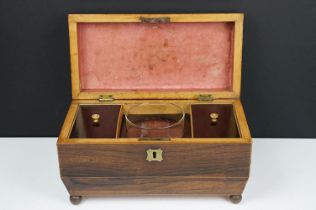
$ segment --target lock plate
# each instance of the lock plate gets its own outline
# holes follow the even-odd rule
[[[146,160],[149,162],[155,161],[160,162],[163,160],[162,153],[163,155],[163,150],[161,149],[148,149],[146,150],[147,156]]]

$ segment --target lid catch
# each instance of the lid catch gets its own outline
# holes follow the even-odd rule
[[[99,102],[107,102],[114,101],[114,99],[112,95],[100,95],[99,98]]]
[[[212,101],[213,99],[212,95],[206,94],[202,94],[198,95],[198,99],[197,97],[198,101]]]
[[[139,16],[139,20],[144,23],[169,23],[170,21],[170,17],[164,16],[166,17],[158,17],[154,18],[146,17],[141,16],[140,18]]]

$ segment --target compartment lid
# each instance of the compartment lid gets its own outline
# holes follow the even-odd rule
[[[240,94],[243,14],[232,14],[104,14],[95,15],[89,14],[80,15],[76,14],[69,15],[69,27],[71,60],[72,94],[73,99],[99,99],[101,95],[111,96],[115,99],[195,99],[202,95],[210,95],[214,98],[238,98]]]

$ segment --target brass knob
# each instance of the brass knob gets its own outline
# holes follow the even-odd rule
[[[100,119],[100,115],[98,114],[92,114],[91,117],[93,121],[93,124],[98,124]]]
[[[218,117],[219,119],[219,114],[217,113],[211,113],[210,116],[212,124],[213,123],[217,123]]]

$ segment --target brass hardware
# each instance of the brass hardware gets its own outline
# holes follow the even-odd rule
[[[148,149],[146,150],[147,156],[146,160],[149,162],[154,161],[161,162],[163,159],[162,155],[163,151],[162,149]]]
[[[109,102],[114,100],[113,96],[111,95],[100,95],[99,97],[99,101],[102,102]]]
[[[212,101],[213,99],[212,95],[201,94],[199,95],[198,96],[198,100],[201,101]]]
[[[154,141],[152,140],[159,141],[170,141],[171,139],[167,137],[163,138],[151,138],[147,137],[149,138],[145,137],[142,137],[137,140],[142,141]]]
[[[170,17],[155,17],[157,18],[144,17],[140,16],[142,17],[139,17],[140,21],[144,23],[169,23],[170,21]]]
[[[219,114],[217,113],[212,113],[210,114],[211,122],[215,124],[216,124],[219,117]]]
[[[99,114],[92,114],[91,117],[93,121],[93,124],[99,124],[100,116]]]
[[[240,202],[242,199],[242,195],[230,195],[229,198],[232,203],[236,204],[240,203]]]

